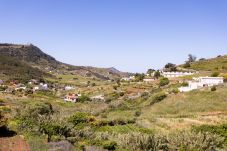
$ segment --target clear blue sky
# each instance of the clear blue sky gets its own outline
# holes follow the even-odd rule
[[[115,67],[123,71],[137,72],[141,72],[145,71],[149,68],[159,68],[168,62],[179,64],[185,61],[189,53],[195,54],[198,57],[214,57],[220,54],[227,54],[227,0],[0,0],[0,42],[19,43],[25,44],[32,43],[38,46],[45,52],[53,56],[58,60],[75,65],[79,65],[103,67]]]

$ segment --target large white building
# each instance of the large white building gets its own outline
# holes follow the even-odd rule
[[[186,87],[180,87],[179,90],[181,92],[187,92],[192,90],[197,89],[204,87],[209,87],[217,85],[224,83],[224,81],[223,77],[199,77],[197,78],[193,78],[194,81],[190,81],[188,82],[188,86]]]
[[[171,78],[180,77],[190,75],[192,75],[196,72],[161,72],[161,75],[165,76],[163,77]]]

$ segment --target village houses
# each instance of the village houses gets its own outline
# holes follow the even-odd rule
[[[197,78],[193,78],[193,81],[188,81],[188,86],[186,87],[180,87],[179,90],[181,92],[187,92],[192,90],[201,88],[206,87],[211,87],[216,85],[223,84],[224,82],[224,81],[223,77],[199,77]]]
[[[173,78],[185,76],[192,75],[196,73],[194,72],[166,72],[162,71],[161,74],[163,76],[169,78]]]
[[[80,98],[81,94],[69,93],[70,94],[65,95],[64,100],[66,102],[71,102],[75,103],[77,100],[79,96]]]
[[[129,77],[124,77],[120,80],[125,81],[130,81],[135,80],[135,76],[131,76]]]

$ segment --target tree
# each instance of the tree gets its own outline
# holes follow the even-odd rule
[[[156,71],[153,69],[148,69],[147,71],[147,75],[148,73],[150,77],[152,73]]]
[[[167,63],[165,66],[165,70],[166,69],[169,71],[177,71],[177,68],[175,64],[171,63]]]
[[[40,131],[43,133],[47,135],[48,142],[50,142],[52,137],[53,136],[55,135],[64,136],[65,138],[69,136],[70,132],[70,129],[66,126],[59,123],[52,121],[48,121],[50,122],[43,123],[40,127]]]
[[[138,81],[143,81],[143,80],[145,76],[144,74],[136,73],[135,76],[135,80]]]
[[[195,55],[189,54],[188,57],[188,61],[189,63],[194,62],[195,62],[197,57]]]
[[[154,78],[158,79],[161,75],[158,69],[154,74]]]

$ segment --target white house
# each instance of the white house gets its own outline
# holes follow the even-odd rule
[[[40,83],[39,85],[39,89],[42,90],[48,90],[48,84]]]
[[[120,80],[124,81],[128,81],[135,80],[135,76],[131,76],[129,77],[124,77]]]
[[[77,100],[79,96],[78,95],[73,93],[74,94],[69,94],[64,97],[64,101],[69,102],[73,102],[74,104]]]
[[[195,73],[193,72],[161,72],[161,75],[168,78],[182,77],[183,76],[192,75]]]
[[[19,84],[18,85],[17,84],[15,88],[16,92],[18,90],[25,90],[26,88],[27,87],[23,84]]]
[[[64,88],[67,92],[69,90],[73,90],[75,88],[71,86],[65,86],[66,87]]]
[[[153,82],[154,80],[154,78],[144,78],[143,81],[147,83]]]
[[[188,86],[186,87],[180,87],[179,90],[181,92],[187,92],[192,90],[197,89],[204,87],[209,87],[217,85],[224,83],[224,81],[223,77],[200,77],[198,78],[193,78],[194,81],[190,81],[188,82]]]

